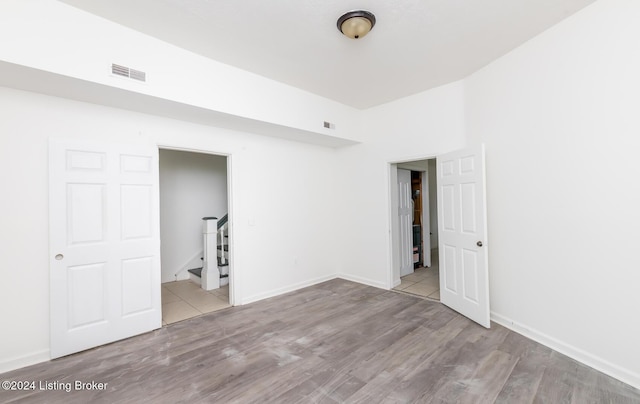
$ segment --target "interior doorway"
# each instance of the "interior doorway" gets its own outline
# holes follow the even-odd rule
[[[389,276],[390,288],[401,287],[403,292],[411,293],[414,288],[403,288],[399,267],[400,260],[399,211],[400,188],[398,172],[402,169],[414,170],[414,167],[427,165],[426,171],[436,177],[437,203],[430,207],[437,215],[437,223],[439,282],[439,298],[440,302],[485,327],[490,327],[489,273],[487,229],[485,148],[483,144],[476,144],[436,156],[435,167],[432,162],[430,170],[428,159],[405,162],[389,162],[389,217],[391,237],[389,239],[390,257]],[[433,288],[437,283],[433,280]]]
[[[161,301],[162,305],[162,322],[163,326],[222,309],[231,306],[229,291],[229,280],[228,231],[224,239],[228,244],[222,246],[220,254],[226,257],[226,266],[216,268],[216,275],[224,276],[214,288],[202,288],[202,269],[205,265],[205,237],[213,237],[218,240],[217,230],[205,236],[203,231],[206,227],[203,218],[208,218],[219,225],[224,219],[228,227],[229,200],[228,195],[229,181],[227,156],[169,149],[159,149],[161,259],[162,273]],[[217,250],[207,262],[215,262]]]
[[[393,290],[435,300],[440,300],[439,257],[438,248],[437,197],[435,158],[393,164],[393,168],[397,171],[398,235],[393,241],[394,245],[397,249],[399,261],[399,282],[395,281]],[[410,215],[407,220],[406,205],[410,206]]]

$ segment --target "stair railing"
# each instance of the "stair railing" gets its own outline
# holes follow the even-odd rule
[[[220,259],[219,264],[223,265],[227,263],[227,259],[225,256],[225,240],[228,236],[228,230],[228,214],[226,214],[217,222],[218,236],[218,245],[220,249]]]

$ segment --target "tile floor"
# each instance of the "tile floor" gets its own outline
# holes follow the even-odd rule
[[[225,308],[230,307],[228,293],[228,285],[222,287],[211,291],[204,291],[200,286],[189,280],[164,283],[162,285],[162,316],[163,326],[207,313]]]
[[[394,288],[393,290],[429,298],[430,299],[440,300],[439,275],[438,254],[436,249],[431,251],[432,261],[432,266],[428,268],[424,267],[414,269],[414,273],[401,277],[401,284]]]

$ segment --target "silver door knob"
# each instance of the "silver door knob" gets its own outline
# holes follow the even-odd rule
[[[482,247],[483,245],[482,241],[479,241],[476,243],[478,247]]]
[[[53,257],[57,260],[62,260],[64,257],[64,255],[62,254],[58,254]]]

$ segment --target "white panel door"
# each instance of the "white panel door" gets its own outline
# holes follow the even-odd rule
[[[488,271],[488,258],[486,228],[485,176],[484,157],[484,145],[461,150],[437,157],[437,178],[440,273],[440,290],[441,302],[489,329],[490,321]]]
[[[159,209],[158,184],[158,149],[153,146],[103,144],[51,139],[49,153],[50,175],[50,251],[51,357],[55,358],[149,331],[161,327]]]
[[[413,237],[412,233],[413,219],[413,202],[411,196],[411,171],[403,169],[398,169],[398,209],[400,236],[399,240],[400,262],[400,277],[405,276],[414,272],[413,265]]]

